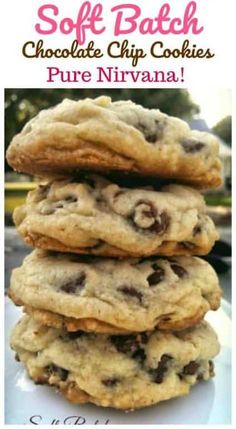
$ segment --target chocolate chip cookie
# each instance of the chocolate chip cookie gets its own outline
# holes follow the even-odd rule
[[[23,128],[22,132],[14,137],[7,152],[7,158],[10,165],[18,171],[40,176],[51,175],[72,175],[77,171],[83,169],[94,170],[105,172],[114,170],[132,173],[177,179],[181,181],[201,188],[216,187],[221,184],[221,165],[218,155],[218,140],[211,134],[190,130],[189,126],[182,120],[166,115],[157,110],[146,109],[129,101],[112,102],[110,98],[105,96],[94,99],[87,99],[78,101],[66,100],[53,108],[42,111]]]
[[[18,231],[27,243],[40,248],[57,251],[90,254],[108,256],[145,256],[157,254],[166,256],[175,255],[203,255],[209,252],[218,238],[218,234],[212,221],[206,214],[206,207],[203,198],[198,191],[183,185],[166,185],[155,191],[152,187],[136,188],[132,187],[126,188],[94,174],[75,179],[59,180],[43,185],[28,194],[26,204],[16,209],[13,217]]]
[[[207,380],[215,374],[212,359],[219,351],[219,344],[215,333],[211,327],[205,322],[191,329],[170,333],[157,331],[123,336],[115,335],[99,335],[80,332],[72,334],[59,329],[48,328],[39,324],[26,316],[15,326],[11,339],[11,346],[17,353],[16,358],[26,366],[29,376],[38,384],[47,384],[55,387],[70,401],[74,403],[83,403],[90,402],[105,407],[111,407],[128,410],[151,405],[171,398],[189,393],[190,387],[201,380]]]
[[[104,333],[114,333],[139,332],[153,329],[157,326],[161,329],[182,329],[193,325],[199,322],[207,311],[211,309],[216,310],[220,303],[221,291],[216,274],[213,269],[207,262],[196,257],[154,258],[147,260],[118,260],[48,252],[36,249],[31,255],[27,256],[22,266],[13,270],[9,295],[17,305],[23,305],[26,311],[43,324],[59,328],[64,327],[70,331],[83,330]]]

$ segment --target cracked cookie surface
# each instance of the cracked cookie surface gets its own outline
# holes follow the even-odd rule
[[[181,329],[198,323],[209,309],[216,310],[220,304],[221,291],[216,274],[213,269],[207,262],[196,257],[154,258],[143,260],[118,260],[48,252],[35,250],[31,255],[27,256],[22,266],[13,270],[9,295],[16,304],[24,306],[26,311],[43,324],[56,327],[64,327],[70,331],[82,330],[106,333],[124,333],[132,331],[139,332],[153,329],[157,326],[161,329]]]
[[[171,185],[161,186],[159,190],[148,187],[141,188],[123,187],[99,176],[89,174],[76,179],[59,180],[40,186],[28,194],[26,204],[16,209],[13,218],[18,231],[28,244],[48,250],[54,250],[64,252],[84,253],[107,256],[145,256],[156,254],[168,256],[173,255],[203,255],[209,252],[218,238],[218,234],[212,220],[205,214],[206,208],[204,200],[199,192],[189,187],[180,185]]]
[[[221,184],[221,165],[218,155],[219,147],[217,138],[210,134],[197,131],[191,131],[187,123],[177,118],[171,117],[156,110],[146,109],[129,101],[112,102],[109,97],[104,96],[94,99],[86,99],[78,101],[66,100],[53,108],[42,111],[23,128],[22,132],[14,137],[7,151],[7,158],[10,165],[18,171],[40,176],[51,175],[71,175],[82,169],[95,170],[103,172],[114,170],[118,171],[176,179],[201,188],[216,187]]]
[[[219,351],[219,345],[216,334],[206,321],[193,328],[174,333],[165,333],[157,331],[125,336],[87,334],[82,332],[71,334],[40,325],[27,316],[18,322],[12,333],[11,340],[11,346],[17,353],[16,357],[26,366],[29,376],[38,384],[48,384],[54,386],[70,401],[74,403],[84,403],[89,402],[106,407],[113,407],[128,410],[148,406],[178,396],[184,395],[188,393],[192,385],[201,380],[207,380],[214,375],[214,368],[212,360]]]

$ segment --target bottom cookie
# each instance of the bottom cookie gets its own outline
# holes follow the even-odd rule
[[[14,329],[11,338],[11,347],[17,352],[16,358],[23,362],[27,369],[29,375],[37,384],[48,384],[54,386],[70,401],[74,403],[83,403],[90,402],[100,406],[117,408],[127,410],[148,406],[174,397],[187,394],[191,386],[200,380],[207,380],[214,375],[212,359],[219,351],[219,344],[215,333],[208,323],[203,322],[194,328],[172,333],[156,331],[133,335],[100,335],[81,332],[67,333],[63,330],[50,328],[39,324],[28,316],[24,316],[18,323]]]

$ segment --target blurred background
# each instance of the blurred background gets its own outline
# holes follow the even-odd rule
[[[108,95],[114,100],[129,99],[148,108],[159,108],[162,112],[185,119],[191,128],[212,133],[218,137],[220,148],[220,156],[223,167],[223,183],[221,187],[211,192],[207,192],[205,196],[209,214],[217,225],[221,235],[221,239],[216,245],[210,255],[206,257],[220,275],[221,283],[223,287],[225,298],[231,302],[231,269],[231,140],[231,91],[227,89],[204,89],[196,87],[185,89],[71,89],[5,89],[5,142],[6,150],[14,134],[19,132],[28,120],[34,116],[41,110],[52,106],[67,98],[78,100],[88,97],[94,98],[100,95]],[[23,257],[32,250],[26,247],[17,235],[12,222],[12,212],[16,206],[24,203],[27,192],[35,187],[35,178],[13,172],[10,166],[6,163],[5,168],[5,206],[6,244],[6,288],[9,283],[10,272],[13,267],[20,265]]]

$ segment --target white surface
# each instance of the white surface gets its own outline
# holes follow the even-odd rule
[[[230,305],[223,300],[221,309],[216,312],[211,312],[207,315],[207,319],[217,331],[222,347],[220,354],[215,360],[216,378],[206,383],[202,382],[192,388],[189,396],[171,400],[152,407],[130,413],[97,407],[92,405],[72,405],[57,394],[53,389],[46,386],[35,386],[28,378],[21,364],[14,360],[14,354],[9,347],[9,333],[22,311],[15,307],[6,299],[6,349],[5,372],[6,376],[5,387],[5,424],[114,424],[230,424],[231,420],[231,349],[231,334]]]

